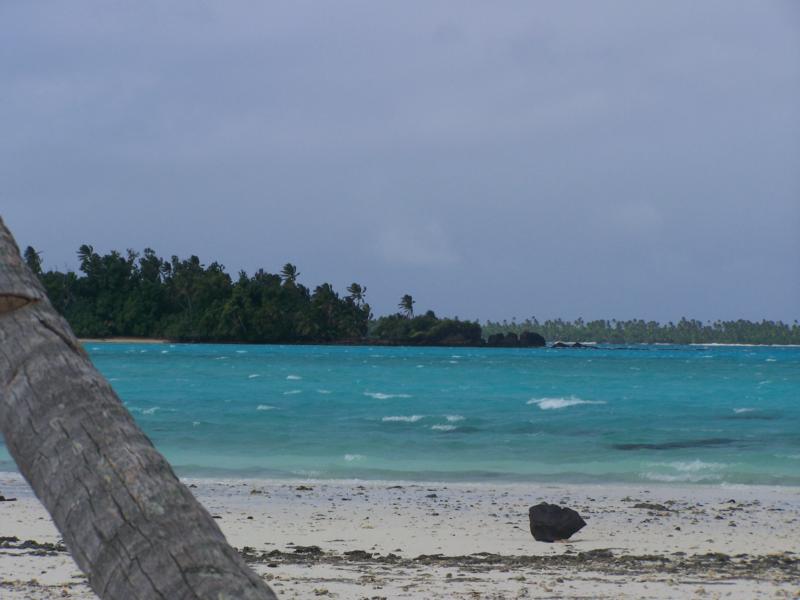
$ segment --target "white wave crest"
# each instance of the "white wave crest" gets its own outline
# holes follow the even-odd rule
[[[302,377],[298,375],[291,374],[286,377],[287,380],[301,380],[302,378]]]
[[[753,408],[745,407],[743,408],[735,408],[733,409],[734,413],[739,414],[744,413],[753,412],[757,409]]]
[[[350,462],[362,460],[366,457],[365,456],[360,454],[345,454],[344,456],[344,460]]]
[[[717,481],[722,479],[722,475],[719,471],[724,470],[728,465],[721,463],[704,462],[698,459],[691,461],[679,461],[664,463],[649,463],[649,466],[671,469],[673,473],[656,472],[652,471],[643,473],[642,477],[650,481],[667,482],[685,482],[694,483],[706,481]]]
[[[300,469],[298,470],[293,470],[290,472],[294,475],[297,475],[303,477],[312,478],[321,476],[321,472],[316,470],[308,470]]]
[[[412,396],[408,394],[391,394],[379,392],[364,392],[364,395],[375,399],[382,400],[390,399],[395,398],[411,398]]]
[[[728,466],[723,463],[709,463],[697,459],[688,462],[682,461],[678,461],[667,463],[653,463],[652,466],[658,466],[670,468],[680,472],[696,472],[706,470],[718,470],[726,468]]]
[[[257,406],[256,410],[261,411],[273,410],[277,407],[275,407],[271,405],[261,404]]]
[[[538,405],[541,410],[551,410],[565,408],[571,406],[587,404],[606,404],[602,401],[584,400],[573,396],[565,398],[551,398],[531,399],[526,403],[530,405],[534,404]]]
[[[462,421],[466,418],[465,417],[461,415],[445,415],[446,418],[448,422],[457,422]]]
[[[145,409],[140,412],[145,415],[151,415],[153,414],[161,408],[157,406],[151,408]]]
[[[650,472],[642,473],[642,477],[647,480],[659,482],[680,482],[697,483],[707,481],[717,481],[723,478],[721,475],[710,473],[695,474],[689,473],[685,473],[678,475],[671,475],[660,473]]]
[[[418,421],[424,418],[424,415],[411,415],[409,416],[386,416],[382,418],[382,422],[404,422],[413,423]]]
[[[250,374],[249,376],[248,374],[248,379],[252,379],[257,378],[261,376],[260,374]]]
[[[440,431],[452,431],[456,429],[457,429],[457,427],[453,425],[434,425],[430,428],[433,430]]]
[[[283,392],[283,395],[292,395],[301,394],[302,392],[302,390],[298,390],[294,389],[296,390],[291,390]]]
[[[326,395],[332,393],[331,390],[323,389],[317,389],[319,390],[315,390],[320,394]]]

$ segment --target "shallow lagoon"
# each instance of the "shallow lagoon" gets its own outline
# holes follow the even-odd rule
[[[583,350],[297,346],[175,345],[88,343],[87,350],[146,432],[182,475],[246,477],[314,477],[427,480],[581,481],[800,484],[800,348],[672,346],[601,347]],[[0,449],[0,471],[14,468],[4,449]]]

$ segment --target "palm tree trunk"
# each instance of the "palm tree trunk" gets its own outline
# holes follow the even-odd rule
[[[242,599],[255,600],[276,599],[274,594],[227,542],[213,519],[175,475],[168,463],[139,428],[103,376],[94,367],[67,324],[52,308],[38,279],[25,267],[14,239],[0,217],[0,431],[21,472],[52,517],[76,563],[87,574],[90,586],[104,600]]]

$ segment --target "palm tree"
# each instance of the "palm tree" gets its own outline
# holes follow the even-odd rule
[[[413,306],[415,302],[410,294],[405,294],[402,298],[398,306],[403,312],[407,318],[413,318],[414,310]]]
[[[350,295],[350,297],[356,305],[360,307],[363,303],[365,294],[367,290],[366,286],[362,286],[355,282],[348,286],[347,290]]]
[[[296,266],[290,263],[286,263],[283,267],[281,271],[281,275],[284,281],[284,284],[290,286],[295,286],[296,281],[300,274],[298,271]]]
[[[84,244],[79,247],[78,254],[80,269],[89,276],[92,270],[93,263],[96,263],[99,258],[94,252],[92,245]]]
[[[27,265],[35,275],[42,275],[41,256],[32,246],[28,246],[25,250],[24,255],[24,259]]]
[[[0,434],[21,472],[52,517],[76,563],[87,576],[89,584],[102,600],[122,600],[130,598],[234,598],[250,600],[276,600],[275,595],[226,541],[215,520],[176,476],[165,458],[152,445],[103,376],[96,370],[65,320],[56,313],[38,279],[23,262],[14,239],[0,217],[0,385]]]

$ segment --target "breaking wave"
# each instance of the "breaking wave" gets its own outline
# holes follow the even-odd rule
[[[376,399],[382,400],[396,398],[411,398],[412,396],[408,394],[391,394],[379,392],[364,392],[364,395]]]
[[[424,418],[424,415],[411,415],[409,416],[386,416],[381,419],[384,422],[404,422],[413,423],[418,421]]]
[[[541,410],[552,410],[565,408],[571,406],[587,404],[605,404],[604,401],[583,400],[574,396],[569,397],[532,399],[526,403],[530,405],[537,404]]]

